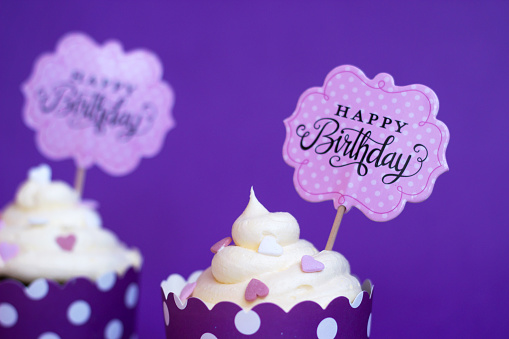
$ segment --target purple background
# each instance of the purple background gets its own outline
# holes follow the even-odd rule
[[[101,43],[112,38],[119,39],[127,50],[143,47],[155,51],[165,66],[164,78],[176,91],[175,117],[178,126],[168,134],[163,151],[156,157],[144,160],[134,174],[114,178],[95,168],[88,172],[84,196],[100,201],[105,226],[115,231],[127,244],[139,246],[145,256],[139,320],[140,338],[163,338],[164,330],[159,282],[175,271],[184,275],[208,266],[212,257],[208,247],[229,233],[233,222],[247,204],[250,185],[254,185],[259,198],[271,211],[290,211],[301,224],[301,236],[324,248],[335,213],[331,202],[309,203],[300,198],[292,186],[293,169],[284,163],[281,155],[285,132],[282,120],[292,114],[300,94],[309,87],[321,85],[328,72],[340,64],[354,64],[372,78],[382,71],[393,75],[398,86],[421,83],[433,89],[441,100],[438,118],[448,125],[452,138],[446,153],[450,171],[438,178],[432,197],[419,204],[408,204],[400,217],[385,223],[374,223],[354,209],[345,216],[334,248],[349,258],[353,272],[362,279],[371,278],[376,286],[372,332],[373,338],[506,338],[509,269],[504,265],[509,254],[507,221],[503,221],[509,187],[506,178],[509,167],[505,145],[509,144],[507,98],[509,40],[508,3],[498,2],[428,1],[417,4],[375,1],[351,4],[335,2],[305,3],[293,1],[170,2],[146,1],[60,1],[0,1],[0,205],[8,203],[29,167],[45,161],[34,145],[34,133],[22,124],[21,113],[23,98],[19,85],[28,78],[37,55],[54,50],[57,40],[68,31],[83,31]],[[73,181],[74,166],[71,160],[52,162],[55,178]]]

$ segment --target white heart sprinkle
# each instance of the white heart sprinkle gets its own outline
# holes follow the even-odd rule
[[[30,169],[28,173],[28,176],[29,180],[34,181],[40,183],[50,183],[52,174],[51,169],[47,164],[42,164],[38,166]]]
[[[275,237],[271,236],[265,236],[262,240],[260,244],[258,249],[258,253],[274,256],[280,256],[283,254],[283,250],[282,246],[277,243],[277,239]]]

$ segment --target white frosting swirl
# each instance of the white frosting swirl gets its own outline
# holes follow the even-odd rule
[[[210,307],[221,301],[231,301],[245,308],[250,308],[261,302],[275,303],[287,311],[300,301],[311,300],[316,302],[324,308],[334,299],[339,296],[344,296],[353,301],[361,289],[359,281],[350,274],[350,268],[346,259],[340,253],[329,251],[318,252],[312,244],[304,240],[299,240],[300,229],[295,218],[288,213],[270,213],[256,198],[252,189],[250,199],[246,209],[233,225],[232,236],[236,246],[228,246],[215,254],[211,266],[199,277],[193,296],[201,299]],[[269,287],[269,294],[264,298],[259,298],[253,302],[246,301],[244,295],[247,285],[254,278],[259,280]],[[273,236],[283,248],[283,253],[280,257],[258,253],[258,247],[265,236]],[[304,255],[309,255],[324,264],[325,268],[320,272],[306,273],[301,270],[301,260]]]
[[[141,255],[137,249],[128,249],[112,232],[102,228],[100,216],[94,209],[81,201],[77,193],[70,186],[63,182],[50,180],[47,176],[49,166],[43,165],[30,171],[28,180],[22,184],[16,195],[15,201],[6,207],[1,215],[3,226],[0,230],[0,243],[5,243],[18,248],[17,255],[4,261],[0,258],[0,276],[8,276],[27,282],[41,277],[63,281],[82,275],[95,280],[105,273],[114,271],[121,275],[131,266],[138,268],[141,266]],[[56,239],[72,236],[76,239],[71,251],[63,249]]]

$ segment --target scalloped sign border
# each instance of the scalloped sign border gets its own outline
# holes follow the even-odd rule
[[[23,111],[25,124],[36,131],[36,144],[41,153],[52,160],[73,158],[77,167],[87,169],[95,164],[111,175],[126,175],[137,167],[142,157],[151,157],[156,155],[162,147],[166,133],[175,126],[171,111],[174,104],[174,93],[170,86],[162,80],[163,70],[161,62],[154,53],[139,49],[126,53],[119,41],[106,41],[102,47],[84,33],[71,33],[64,36],[58,43],[54,53],[41,55],[36,61],[30,78],[21,86],[26,100]]]
[[[332,199],[336,210],[341,204],[348,210],[355,206],[369,218],[376,221],[386,221],[394,218],[402,212],[406,202],[420,202],[428,198],[432,191],[436,178],[448,169],[445,154],[450,135],[445,124],[436,119],[439,105],[437,96],[431,89],[423,85],[395,86],[393,77],[385,73],[380,73],[373,79],[367,78],[361,70],[351,65],[344,65],[336,68],[327,75],[323,87],[310,88],[300,96],[296,109],[290,117],[284,120],[286,137],[283,148],[283,157],[286,163],[295,168],[293,179],[295,187],[300,196],[306,200],[316,202]]]

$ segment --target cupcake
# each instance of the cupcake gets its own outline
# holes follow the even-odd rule
[[[187,281],[178,275],[172,275],[162,282],[164,315],[167,337],[206,338],[225,338],[246,335],[263,338],[271,337],[306,338],[368,338],[370,333],[371,318],[372,286],[368,279],[361,285],[358,279],[351,275],[348,261],[339,253],[331,251],[319,251],[308,241],[299,239],[300,233],[299,225],[293,216],[286,212],[271,213],[258,201],[252,189],[249,204],[232,226],[232,236],[220,241],[210,248],[214,254],[211,266],[202,272],[195,272]],[[229,246],[232,239],[236,246]]]
[[[14,201],[3,209],[0,222],[0,338],[91,338],[95,337],[118,338],[130,338],[135,332],[135,312],[138,296],[138,274],[142,260],[139,250],[127,248],[112,232],[102,228],[101,218],[96,211],[97,203],[80,199],[76,191],[64,182],[51,180],[51,169],[46,164],[29,170],[28,178],[18,189]]]

